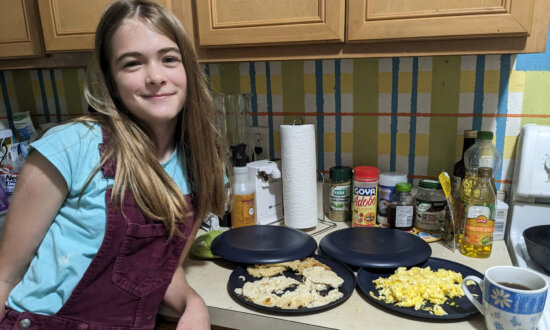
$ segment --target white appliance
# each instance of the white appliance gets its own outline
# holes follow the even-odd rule
[[[522,127],[519,139],[514,170],[509,216],[505,236],[507,247],[514,265],[534,270],[542,274],[550,284],[550,274],[535,263],[529,256],[523,236],[523,231],[530,227],[540,225],[550,225],[550,126],[527,124]],[[543,314],[538,326],[538,330],[550,330],[550,295],[548,295]]]
[[[255,183],[255,198],[256,224],[263,225],[270,224],[283,219],[283,202],[282,187],[281,166],[277,161],[261,160],[252,162],[247,163],[249,178]]]

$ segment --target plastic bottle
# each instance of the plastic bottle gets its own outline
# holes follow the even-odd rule
[[[477,131],[473,130],[465,130],[464,133],[463,148],[462,152],[461,159],[454,164],[453,171],[453,175],[451,183],[452,183],[452,192],[458,195],[458,193],[462,179],[466,176],[465,156],[465,152],[476,142]]]
[[[488,258],[491,254],[495,221],[495,205],[496,195],[491,183],[492,171],[491,167],[479,167],[477,178],[471,189],[471,193],[464,198],[464,222],[463,227],[464,237],[461,242],[460,251],[463,255],[478,258]]]
[[[493,134],[491,131],[478,131],[476,141],[464,154],[464,163],[467,171],[474,171],[479,168],[483,167],[487,167],[491,168],[493,174],[497,173],[500,168],[502,160],[502,157],[492,142]],[[491,177],[493,188],[496,192],[496,188],[494,184],[494,179]]]
[[[376,223],[377,192],[379,171],[376,167],[368,166],[359,166],[354,168],[354,184],[353,191],[352,214],[352,227],[374,227]]]
[[[377,215],[377,223],[382,227],[389,227],[387,216],[387,208],[391,201],[393,195],[395,191],[396,185],[398,183],[407,181],[407,175],[399,173],[391,172],[385,173],[380,173],[379,178],[378,195],[377,202],[378,200]]]
[[[232,185],[232,195],[231,222],[231,227],[236,228],[245,226],[256,225],[256,214],[254,206],[255,196],[255,185],[248,174],[248,169],[246,165],[245,145],[238,145],[232,148],[233,153],[234,179]]]
[[[388,217],[388,223],[390,228],[405,230],[412,230],[414,219],[416,215],[415,208],[415,200],[411,193],[411,184],[406,182],[396,183],[395,191],[392,197],[391,203],[389,204],[387,213]]]

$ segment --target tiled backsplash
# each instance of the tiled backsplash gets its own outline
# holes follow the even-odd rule
[[[517,137],[521,126],[526,123],[550,124],[550,51],[542,54],[458,56],[333,60],[250,62],[203,65],[211,88],[214,92],[235,93],[247,92],[252,94],[251,115],[253,126],[268,126],[270,134],[270,157],[280,157],[279,125],[292,122],[297,116],[316,126],[318,169],[325,172],[333,165],[366,165],[377,166],[381,172],[392,171],[407,173],[414,183],[425,177],[434,177],[443,170],[451,171],[455,161],[460,157],[463,131],[467,129],[490,130],[495,133],[494,143],[503,156],[502,170],[495,175],[499,188],[504,191],[511,182]],[[60,121],[88,111],[82,93],[82,83],[85,78],[84,68],[41,70],[36,69],[0,71],[0,118],[4,126],[8,127],[11,114],[20,111],[31,111],[35,124]]]

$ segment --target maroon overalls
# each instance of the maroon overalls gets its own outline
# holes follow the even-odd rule
[[[130,191],[126,191],[124,201],[123,212],[126,217],[111,204],[112,189],[108,188],[106,192],[107,223],[105,235],[101,246],[83,276],[67,301],[56,314],[50,316],[25,312],[20,313],[8,308],[0,322],[0,329],[53,329],[57,330],[68,329],[108,330],[125,329],[154,329],[156,313],[174,273],[183,249],[193,226],[194,216],[190,212],[183,224],[177,225],[183,237],[176,236],[167,244],[167,232],[164,225],[147,218],[139,209]],[[113,178],[116,171],[116,161],[110,159],[102,169],[103,176]],[[106,135],[103,131],[103,142],[106,143]],[[186,196],[187,203],[191,205],[190,197]]]

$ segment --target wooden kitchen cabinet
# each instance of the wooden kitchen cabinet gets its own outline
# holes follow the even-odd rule
[[[43,54],[43,50],[38,20],[38,15],[35,0],[0,0],[0,37],[0,58],[5,58],[25,56],[39,56]]]
[[[196,38],[195,43],[200,61],[209,62],[310,59],[415,56],[524,53],[545,51],[546,38],[550,16],[550,1],[546,0],[365,0],[334,1],[340,6],[345,5],[346,15],[340,26],[346,31],[344,39],[317,34],[312,38],[302,38],[296,26],[288,25],[290,33],[283,33],[279,24],[285,24],[284,13],[298,2],[308,1],[279,1],[267,8],[269,20],[258,14],[263,1],[257,0],[192,0],[196,8],[195,18]],[[317,7],[317,13],[322,13],[322,8],[330,8],[329,0],[310,1],[309,15],[301,15],[301,19],[306,20]],[[326,21],[333,11],[326,11]],[[323,15],[319,14],[316,19],[321,22]],[[278,20],[271,15],[280,15]]]
[[[199,43],[201,47],[213,47],[243,45],[260,45],[286,43],[344,42],[345,10],[345,0],[236,0],[196,0],[197,22]]]
[[[535,0],[464,0],[458,1],[448,0],[348,0],[347,42],[366,42],[396,40],[438,39],[460,38],[465,39],[495,37],[526,37],[530,34]]]
[[[42,29],[46,52],[50,53],[54,52],[73,51],[92,50],[94,46],[95,29],[104,10],[113,0],[97,0],[84,2],[71,0],[38,0]],[[158,0],[156,1],[170,10],[172,6],[170,0]]]

